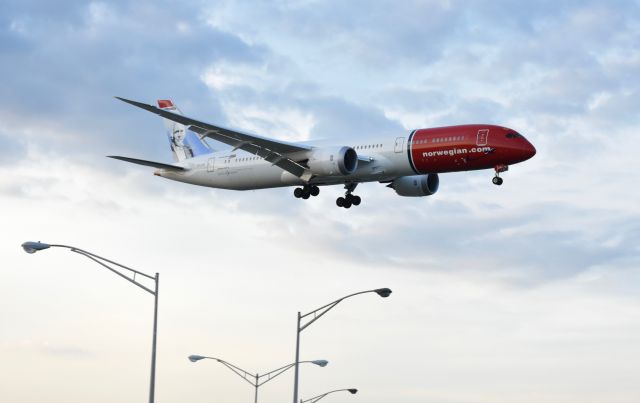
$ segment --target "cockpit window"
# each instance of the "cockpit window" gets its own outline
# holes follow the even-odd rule
[[[519,133],[511,131],[506,134],[507,139],[508,138],[517,138],[522,137]]]

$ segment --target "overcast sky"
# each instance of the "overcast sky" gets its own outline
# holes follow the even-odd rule
[[[0,400],[13,403],[58,402],[139,402],[147,400],[153,298],[84,258],[59,249],[26,256],[18,246],[28,240],[75,245],[144,271],[161,273],[157,402],[246,402],[253,398],[251,387],[215,361],[191,363],[185,358],[191,353],[218,356],[253,372],[264,372],[294,361],[296,311],[308,311],[348,293],[385,286],[395,291],[388,300],[367,294],[344,303],[302,333],[301,358],[330,360],[326,368],[302,367],[300,397],[307,398],[331,389],[357,387],[359,394],[326,397],[332,401],[425,403],[598,402],[637,402],[640,398],[640,164],[640,1],[633,1],[333,1],[160,1],[112,2],[3,0],[0,4],[0,200],[2,211],[0,290]],[[107,154],[171,162],[162,122],[155,116],[113,99],[115,95],[147,102],[170,98],[189,116],[286,140],[336,139],[337,144],[375,135],[395,135],[415,128],[468,123],[497,123],[521,131],[539,150],[531,161],[511,167],[501,188],[491,184],[492,171],[442,174],[439,193],[428,198],[402,198],[379,183],[360,185],[361,206],[347,210],[334,207],[341,187],[323,188],[319,197],[305,201],[293,198],[291,188],[242,192],[198,188],[152,176],[152,170],[108,159]],[[261,402],[282,402],[292,398],[292,371],[261,388]]]

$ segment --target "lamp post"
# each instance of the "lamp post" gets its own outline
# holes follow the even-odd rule
[[[388,297],[392,292],[392,290],[388,288],[381,288],[377,289],[369,290],[355,293],[345,296],[303,315],[298,311],[297,318],[296,351],[294,385],[293,403],[297,403],[298,399],[298,392],[299,372],[298,367],[300,344],[300,333],[306,328],[325,314],[343,300],[358,295],[368,293],[375,293],[384,298]],[[314,316],[304,324],[302,324],[302,320],[310,316]]]
[[[126,280],[141,288],[154,296],[154,308],[153,331],[152,347],[151,366],[149,393],[149,402],[154,403],[155,397],[155,381],[156,359],[157,329],[158,304],[159,284],[159,272],[153,276],[146,274],[105,258],[84,250],[71,246],[56,244],[49,244],[38,242],[25,242],[20,246],[28,253],[32,254],[38,251],[54,247],[64,248],[88,258]],[[154,281],[154,289],[152,290],[135,279],[139,275]],[[120,271],[122,269],[132,273],[131,277]]]
[[[255,375],[228,362],[219,358],[197,355],[191,355],[187,358],[192,362],[196,362],[205,359],[209,359],[214,360],[222,364],[228,368],[250,384],[255,388],[254,402],[258,403],[258,388],[269,381],[293,367],[296,363],[292,363],[268,372],[261,375],[257,373]],[[310,361],[303,361],[300,363],[311,363],[324,368],[329,362],[325,360],[314,360]]]
[[[314,403],[318,401],[323,398],[329,394],[337,392],[346,391],[350,392],[352,394],[356,394],[358,390],[354,388],[351,388],[347,389],[340,389],[331,391],[314,397],[306,400],[300,400],[300,403],[308,403],[306,402]]]

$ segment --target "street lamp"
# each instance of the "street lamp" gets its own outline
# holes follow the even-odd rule
[[[256,373],[255,375],[232,364],[224,360],[218,358],[198,355],[191,355],[187,358],[192,362],[196,362],[205,359],[209,359],[214,360],[222,364],[241,377],[255,388],[255,395],[254,402],[258,403],[258,388],[269,381],[293,367],[295,363],[289,364],[261,375]],[[303,361],[300,363],[311,363],[324,368],[329,363],[325,360],[313,360],[311,361]],[[266,377],[266,379],[262,380],[261,379]]]
[[[377,289],[369,290],[355,293],[345,296],[303,315],[298,311],[297,324],[296,347],[295,373],[294,382],[294,388],[293,403],[297,403],[298,399],[298,386],[299,374],[297,362],[299,361],[300,337],[300,333],[306,328],[325,314],[343,300],[358,295],[368,293],[375,293],[384,298],[388,297],[393,292],[388,288],[381,288]],[[312,315],[314,316],[309,321],[304,324],[301,324],[301,320]]]
[[[28,253],[32,254],[38,251],[54,247],[66,248],[73,252],[77,253],[86,257],[128,281],[136,285],[154,296],[154,309],[153,332],[152,348],[149,402],[154,403],[155,395],[156,346],[157,336],[158,292],[159,294],[159,272],[153,276],[146,274],[105,258],[84,250],[71,246],[55,244],[49,244],[38,242],[25,242],[20,246]],[[155,286],[153,290],[145,286],[136,280],[137,275],[145,277],[154,281]],[[132,273],[131,277],[121,272],[118,268],[126,270]],[[111,266],[117,266],[117,269]]]
[[[350,392],[352,394],[356,394],[358,390],[354,388],[351,388],[347,389],[340,389],[331,391],[314,397],[306,400],[300,400],[300,403],[308,403],[306,402],[314,403],[318,401],[323,398],[329,394],[337,392],[346,391]]]

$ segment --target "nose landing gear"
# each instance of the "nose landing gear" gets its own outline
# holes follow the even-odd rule
[[[492,184],[499,186],[503,184],[503,178],[499,177],[500,173],[508,171],[508,166],[506,165],[499,165],[494,168],[495,170],[495,175],[492,180]]]
[[[296,188],[294,191],[294,195],[296,198],[309,199],[309,197],[314,196],[314,197],[318,195],[320,191],[318,186],[312,185],[304,185],[306,186]]]
[[[348,209],[352,206],[356,206],[360,205],[361,201],[360,196],[354,195],[352,193],[355,189],[358,183],[345,184],[346,193],[345,191],[345,197],[338,197],[336,200],[336,206],[341,207]]]

